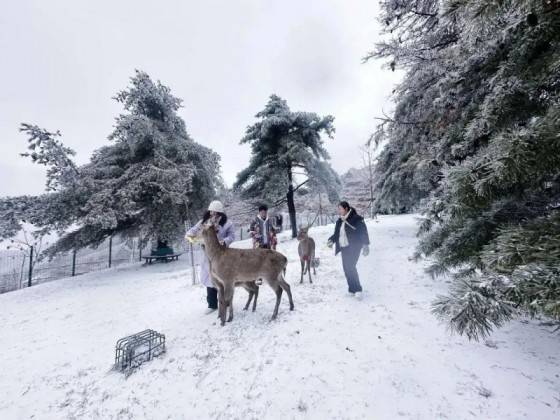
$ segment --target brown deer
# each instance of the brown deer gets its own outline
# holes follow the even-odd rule
[[[291,311],[294,307],[290,286],[284,279],[285,270],[287,265],[287,258],[279,252],[262,248],[252,249],[244,249],[228,248],[220,244],[217,237],[215,226],[209,222],[203,227],[202,234],[209,263],[210,270],[213,280],[218,287],[219,305],[219,314],[221,325],[225,325],[227,308],[229,307],[228,323],[233,320],[233,308],[232,304],[235,286],[245,283],[250,284],[259,281],[266,281],[276,294],[276,303],[271,320],[276,319],[283,290],[287,293]],[[248,307],[250,300],[246,306]]]
[[[309,282],[313,283],[311,275],[311,268],[313,268],[313,274],[316,275],[316,270],[313,261],[315,257],[315,243],[314,239],[308,236],[309,225],[307,228],[300,227],[297,238],[299,242],[298,248],[298,252],[301,264],[301,278],[300,283],[303,283],[303,277],[307,272],[309,276]]]

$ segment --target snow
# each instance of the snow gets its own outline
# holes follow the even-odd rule
[[[445,280],[432,281],[422,270],[423,266],[409,260],[416,242],[414,216],[387,216],[368,222],[372,244],[370,256],[360,260],[359,267],[365,292],[362,302],[347,295],[340,261],[325,245],[332,226],[311,229],[321,262],[315,284],[300,284],[296,242],[283,238],[278,248],[289,257],[288,280],[292,287],[296,309],[291,313],[284,294],[277,321],[270,322],[275,294],[266,286],[262,286],[256,313],[241,311],[248,294],[238,288],[235,297],[235,320],[220,328],[215,314],[205,315],[205,290],[199,285],[192,286],[187,261],[145,267],[133,265],[52,282],[0,296],[0,419],[178,419],[182,418],[263,419],[543,419],[560,418],[560,381],[559,338],[547,325],[536,320],[514,322],[479,344],[450,334],[430,313],[430,302],[447,288]],[[129,377],[112,370],[115,342],[121,337],[150,328],[167,335],[167,353],[142,366]]]

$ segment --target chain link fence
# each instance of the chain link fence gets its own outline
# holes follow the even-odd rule
[[[140,250],[137,239],[125,240],[119,237],[111,237],[95,248],[87,248],[68,253],[58,255],[51,260],[36,258],[36,253],[31,246],[29,250],[0,250],[0,294],[50,281],[79,275],[122,265],[142,262],[144,256],[150,256],[152,249],[152,243]],[[204,257],[202,248],[198,245],[193,245],[185,241],[173,244],[173,248],[176,253],[181,253],[181,259],[185,260],[192,269],[192,284],[198,282],[197,278],[198,272],[197,268]],[[337,216],[321,214],[305,213],[297,216],[297,227],[311,225],[320,226],[335,222]],[[250,238],[248,225],[236,225],[236,240],[246,240]],[[289,217],[284,217],[285,222],[282,227],[282,231],[291,230]]]
[[[69,277],[143,261],[143,256],[150,256],[152,249],[151,244],[140,250],[137,240],[126,241],[118,237],[113,237],[106,240],[96,248],[87,248],[67,253],[60,254],[50,260],[37,258],[32,247],[26,250],[6,250],[0,251],[0,293],[3,293],[62,278]],[[174,251],[183,254],[180,258],[185,258],[195,266],[200,264],[202,250],[198,246],[192,247],[186,241],[182,241],[173,245]]]

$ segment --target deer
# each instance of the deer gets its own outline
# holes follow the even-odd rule
[[[233,318],[233,308],[232,304],[235,286],[255,284],[265,282],[272,288],[276,295],[276,302],[271,321],[277,318],[282,292],[286,291],[289,301],[290,311],[295,310],[290,286],[284,278],[288,260],[285,256],[276,251],[262,248],[250,249],[244,249],[228,248],[221,244],[218,239],[215,225],[211,222],[204,225],[202,232],[202,236],[205,246],[205,250],[209,261],[210,273],[218,289],[219,305],[219,318],[223,327],[226,321],[227,310],[229,307],[229,316],[226,322],[231,322]],[[249,301],[245,307],[249,307]]]
[[[249,296],[247,302],[243,309],[245,311],[247,311],[254,297],[253,305],[252,310],[254,313],[256,310],[257,302],[259,290],[259,286],[256,281],[251,282],[236,283],[235,286],[244,288],[248,292]],[[216,283],[215,279],[211,276],[212,283],[213,283],[216,289],[219,289],[219,285]],[[202,245],[202,248],[205,249],[205,245]]]
[[[303,283],[304,274],[308,273],[309,277],[309,282],[313,283],[311,275],[311,268],[313,268],[313,274],[316,275],[316,270],[313,261],[315,257],[315,243],[314,239],[308,236],[309,225],[308,227],[300,227],[297,237],[299,243],[298,248],[298,252],[301,264],[301,277],[300,284]]]

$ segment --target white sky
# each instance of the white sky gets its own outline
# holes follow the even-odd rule
[[[180,112],[193,139],[212,148],[221,155],[224,177],[230,186],[249,159],[248,148],[238,144],[247,126],[255,121],[253,116],[263,108],[272,92],[285,98],[292,109],[335,115],[336,137],[327,144],[335,170],[340,172],[361,165],[360,147],[375,127],[374,117],[392,108],[388,97],[399,75],[382,69],[380,61],[361,65],[361,59],[378,39],[377,0],[285,0],[281,1],[247,0],[172,0],[149,1],[145,0],[63,0],[41,1],[19,0],[4,3],[0,15],[0,81],[0,196],[38,193],[44,190],[44,169],[19,156],[26,148],[25,136],[17,131],[21,122],[34,123],[52,131],[59,129],[66,145],[76,150],[78,163],[86,163],[92,151],[108,142],[107,137],[121,108],[112,98],[117,91],[126,87],[136,68],[144,70],[170,87],[173,94],[185,100]]]

